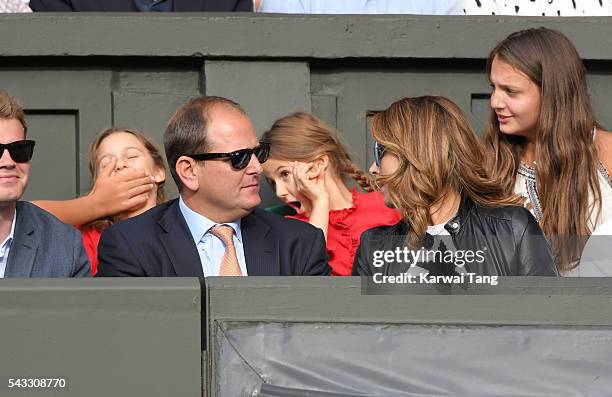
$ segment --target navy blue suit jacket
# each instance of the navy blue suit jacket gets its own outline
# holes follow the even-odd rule
[[[97,276],[199,277],[203,276],[201,261],[194,241],[176,199],[156,207],[136,217],[128,219],[112,226],[103,232],[98,248],[99,263]],[[248,276],[314,276],[329,275],[331,270],[328,264],[324,237],[322,231],[305,222],[282,217],[257,209],[240,221]]]

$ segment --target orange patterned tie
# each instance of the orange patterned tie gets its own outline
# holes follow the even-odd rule
[[[223,225],[217,225],[211,228],[211,233],[219,238],[224,242],[226,249],[220,267],[219,276],[241,276],[242,274],[237,258],[233,239],[234,231],[231,226]]]

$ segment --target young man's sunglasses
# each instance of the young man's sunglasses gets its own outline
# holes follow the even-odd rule
[[[30,161],[33,155],[33,150],[35,145],[35,141],[31,140],[21,140],[5,144],[0,144],[0,156],[1,158],[4,154],[5,149],[8,150],[11,157],[15,162],[20,163],[24,163]]]
[[[260,164],[262,164],[267,161],[270,150],[270,143],[266,142],[260,142],[259,146],[251,149],[242,149],[229,153],[208,153],[188,155],[187,156],[199,161],[224,158],[229,158],[233,168],[237,170],[243,170],[249,163],[252,155],[255,154],[256,157]]]
[[[374,158],[376,166],[379,167],[381,166],[381,161],[384,154],[385,149],[384,146],[375,141],[374,148]]]

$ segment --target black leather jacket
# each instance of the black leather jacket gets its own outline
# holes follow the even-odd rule
[[[558,276],[549,246],[537,222],[525,207],[511,206],[495,208],[480,207],[467,197],[463,197],[457,215],[446,224],[445,228],[450,234],[456,250],[478,252],[471,262],[463,264],[468,272],[480,275],[516,276]],[[381,266],[380,251],[395,251],[399,246],[403,249],[410,225],[402,221],[395,225],[374,227],[363,233],[353,266],[353,275],[371,275],[376,272],[385,275],[396,275],[407,271],[411,263],[391,261],[386,261]],[[373,261],[376,255],[379,261]]]

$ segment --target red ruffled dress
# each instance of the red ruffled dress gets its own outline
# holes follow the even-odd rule
[[[326,247],[329,258],[329,263],[332,269],[332,275],[339,276],[351,276],[354,257],[360,242],[361,234],[369,228],[384,225],[393,225],[399,222],[401,218],[398,212],[394,209],[389,208],[385,205],[383,196],[380,192],[360,193],[353,189],[352,194],[353,207],[339,210],[332,210],[329,214],[329,221]],[[308,222],[309,218],[301,214],[287,217]]]
[[[102,233],[102,231],[94,228],[80,228],[81,234],[82,234],[83,244],[90,262],[91,266],[91,270],[92,276],[95,276],[97,272],[98,262],[98,251],[97,247]]]

